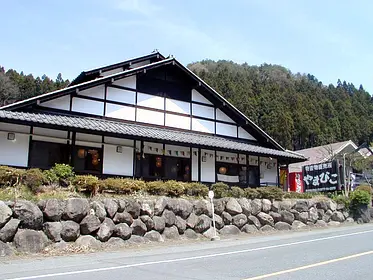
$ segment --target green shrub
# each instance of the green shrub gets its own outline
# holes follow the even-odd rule
[[[55,173],[51,170],[45,170],[43,171],[44,175],[45,179],[46,179],[46,183],[50,185],[58,184],[59,183],[59,179]]]
[[[213,184],[211,187],[214,192],[214,197],[217,198],[221,198],[229,196],[229,186],[227,184],[220,182]]]
[[[12,187],[18,185],[20,182],[21,184],[22,177],[25,171],[20,169],[13,168],[6,166],[0,166],[0,186],[3,187]]]
[[[89,175],[78,175],[74,177],[73,184],[78,191],[88,191],[93,195],[97,194],[97,193],[99,189],[100,183],[99,179],[95,176]]]
[[[281,188],[277,187],[259,187],[261,188],[257,188],[257,190],[261,198],[265,199],[274,200],[282,200],[284,195],[284,193]]]
[[[208,191],[209,191],[208,187],[200,183],[194,182],[190,182],[192,183],[186,183],[184,184],[185,194],[189,196],[200,197],[205,197],[208,195]]]
[[[245,196],[245,193],[243,189],[239,187],[234,186],[232,187],[231,188],[229,192],[229,196],[236,198],[240,198]]]
[[[171,197],[179,197],[184,194],[185,190],[185,186],[184,188],[185,183],[172,180],[171,180],[164,182],[164,184],[166,191],[166,195],[170,196]]]
[[[315,194],[311,193],[306,193],[290,192],[285,192],[283,198],[288,199],[309,199],[315,196]]]
[[[55,164],[54,168],[53,166],[50,171],[54,173],[57,177],[61,186],[65,186],[65,187],[69,185],[73,179],[75,175],[71,166],[67,164]]]
[[[132,194],[139,191],[147,189],[146,188],[146,183],[140,180],[135,180],[128,178],[107,178],[101,182],[101,189],[104,190],[112,191],[118,194]]]
[[[261,198],[259,193],[256,188],[249,188],[251,187],[244,189],[244,196],[249,199],[256,199]]]
[[[347,210],[350,206],[350,198],[346,196],[342,195],[334,195],[333,197],[332,195],[332,200],[334,200],[337,204],[341,204],[345,205],[345,207]]]
[[[368,192],[372,197],[372,190],[371,186],[367,185],[360,185],[354,190],[360,190]]]
[[[371,202],[371,196],[367,191],[363,190],[354,190],[350,195],[350,199],[351,203],[350,205],[351,209],[356,209],[360,206],[366,206],[370,204]]]
[[[30,189],[33,193],[37,193],[41,192],[41,186],[45,184],[47,180],[46,179],[43,172],[40,169],[34,168],[25,171],[22,177],[22,183]]]
[[[165,185],[163,181],[151,181],[146,183],[146,189],[147,193],[151,194],[152,195],[167,195],[167,193]]]

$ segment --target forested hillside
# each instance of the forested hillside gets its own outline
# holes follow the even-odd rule
[[[22,72],[18,73],[18,72],[12,69],[5,71],[4,67],[0,67],[0,106],[6,105],[12,103],[16,101],[21,100],[42,94],[62,88],[66,87],[69,83],[69,80],[63,80],[62,75],[59,73],[55,81],[44,75],[41,78],[39,77],[34,78],[32,74],[26,75]]]
[[[364,90],[362,86],[357,89],[353,84],[339,81],[334,85],[324,85],[312,75],[293,74],[287,69],[281,66],[264,64],[260,66],[242,65],[227,61],[217,61],[206,60],[188,65],[188,67],[214,88],[286,148],[296,150],[350,139],[359,144],[365,141],[369,143],[373,140],[373,102],[369,93]],[[6,71],[0,66],[0,106],[65,87],[70,83],[63,79],[60,73],[55,81],[45,75],[34,78],[32,74],[26,75],[11,69]]]
[[[293,74],[286,68],[276,65],[264,64],[260,66],[250,66],[246,64],[241,65],[227,61],[217,61],[205,60],[187,66],[220,93],[286,148],[296,150],[350,139],[357,143],[372,140],[373,124],[373,103],[370,94],[361,86],[357,89],[353,84],[339,81],[334,85],[324,85],[312,75]]]

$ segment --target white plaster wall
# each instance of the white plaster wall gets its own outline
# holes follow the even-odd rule
[[[194,181],[198,181],[198,172],[199,168],[198,155],[198,149],[194,148],[192,150],[192,156],[191,154],[192,159],[191,161],[192,169],[191,180]]]
[[[278,177],[277,170],[278,166],[277,165],[277,159],[271,159],[264,157],[260,157],[260,172],[261,174],[260,183],[267,183],[270,185],[276,185],[278,181]]]
[[[190,114],[190,103],[182,101],[175,100],[166,98],[166,111],[170,111],[179,113]]]
[[[107,100],[114,101],[131,104],[135,104],[136,92],[112,87],[108,87],[107,90]]]
[[[128,77],[118,80],[113,83],[116,85],[121,86],[129,88],[136,89],[136,75],[134,75],[129,77]]]
[[[197,131],[209,133],[215,133],[215,129],[214,122],[212,121],[202,120],[194,118],[192,118],[192,130]]]
[[[29,137],[28,135],[16,133],[15,136],[15,140],[11,141],[7,139],[8,132],[0,132],[0,165],[5,165],[23,167],[27,167],[28,163],[29,143]]]
[[[105,136],[104,139],[104,143],[107,144],[119,145],[124,146],[133,147],[134,145],[134,140],[119,138],[109,137]]]
[[[197,104],[192,104],[192,115],[195,116],[207,118],[214,119],[214,108],[212,107],[205,106]]]
[[[116,150],[116,146],[104,144],[103,165],[103,173],[105,174],[125,176],[133,176],[133,148],[127,147],[122,146],[122,153],[118,153]]]
[[[106,103],[106,116],[109,117],[121,119],[126,120],[135,121],[135,111],[136,109],[134,107],[124,106],[114,104]]]
[[[172,145],[167,145],[169,144],[165,145],[165,155],[168,156],[179,157],[186,158],[190,158],[190,148],[188,147]],[[169,151],[171,151],[171,155],[170,156]],[[180,152],[184,152],[184,156],[182,153]],[[178,152],[176,155],[176,151]]]
[[[216,134],[222,135],[226,136],[237,137],[237,127],[234,125],[225,124],[221,123],[216,123]]]
[[[96,135],[86,134],[80,133],[76,133],[76,145],[91,147],[101,148],[102,146],[102,136]]]
[[[245,130],[241,127],[239,127],[238,130],[238,136],[239,138],[251,140],[256,141],[256,139]]]
[[[78,96],[80,95],[92,97],[102,99],[103,101],[105,94],[105,87],[104,85],[100,85],[100,86],[93,87],[85,90],[79,91]]]
[[[55,143],[67,144],[67,140],[68,132],[66,131],[49,129],[37,127],[34,127],[33,131],[33,135],[32,139],[38,141],[52,142]]]
[[[144,153],[150,154],[163,155],[163,144],[159,143],[148,142],[144,142]],[[158,152],[157,150],[158,148]]]
[[[164,113],[160,112],[153,111],[142,109],[137,109],[137,115],[136,113],[137,118],[136,121],[146,123],[160,125],[164,125]]]
[[[160,109],[164,110],[164,98],[162,97],[146,94],[142,93],[138,93],[137,98],[137,105],[138,105],[151,108]]]
[[[21,125],[12,124],[6,123],[0,123],[0,130],[7,132],[15,132],[26,133],[30,133],[30,128],[29,126]]]
[[[41,103],[40,106],[57,109],[66,110],[70,110],[70,95],[66,95],[66,96],[61,97],[44,102]]]
[[[84,99],[74,97],[73,99],[72,106],[72,111],[102,116],[103,115],[104,107],[104,103],[102,102]]]
[[[191,121],[190,117],[181,116],[169,114],[166,114],[166,120],[165,125],[171,127],[190,130],[190,125]]]
[[[216,120],[218,120],[228,122],[235,123],[234,121],[223,112],[219,109],[216,109]]]
[[[206,160],[206,162],[201,162],[201,181],[204,182],[215,182],[215,152],[212,150],[201,150],[201,161],[204,156],[205,156]],[[214,156],[210,157],[210,155],[211,154]],[[207,153],[206,157],[205,154],[205,153]]]
[[[192,92],[192,101],[194,101],[207,104],[213,104],[210,101],[197,91],[198,90],[193,89]]]

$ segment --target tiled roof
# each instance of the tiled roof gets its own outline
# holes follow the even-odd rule
[[[6,121],[15,123],[20,122],[30,125],[53,125],[62,129],[76,129],[87,130],[87,132],[96,132],[100,134],[107,133],[115,134],[124,136],[137,137],[145,139],[152,139],[169,141],[176,143],[189,144],[201,147],[210,148],[217,148],[226,149],[239,152],[244,152],[267,156],[281,157],[296,162],[306,160],[303,156],[293,153],[285,151],[272,149],[241,142],[217,136],[202,134],[186,131],[173,130],[161,127],[154,127],[143,125],[128,123],[89,117],[60,115],[36,113],[18,112],[0,110],[0,121]]]

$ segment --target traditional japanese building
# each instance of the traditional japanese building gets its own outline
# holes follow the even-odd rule
[[[304,156],[286,150],[206,83],[172,57],[165,57],[157,51],[145,56],[128,60],[115,64],[83,72],[66,88],[38,96],[0,108],[0,164],[18,167],[48,169],[56,163],[66,163],[72,165],[76,173],[97,175],[102,177],[113,176],[140,178],[147,180],[170,179],[185,181],[196,181],[210,184],[219,181],[240,186],[279,185],[279,166],[304,161]]]

